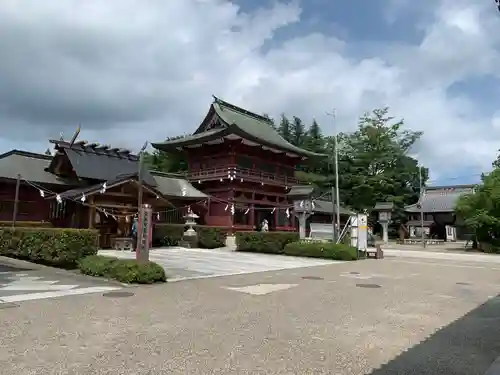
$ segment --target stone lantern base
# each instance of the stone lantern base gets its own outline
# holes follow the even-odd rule
[[[197,248],[198,246],[198,236],[196,232],[192,233],[189,233],[185,232],[179,244],[181,247],[192,248]]]

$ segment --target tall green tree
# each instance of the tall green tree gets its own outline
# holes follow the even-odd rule
[[[422,136],[422,132],[404,129],[404,120],[395,121],[389,114],[389,108],[381,108],[365,114],[359,119],[358,128],[355,132],[339,134],[338,141],[339,166],[341,201],[357,210],[372,209],[377,202],[384,201],[394,201],[395,209],[392,220],[398,224],[405,221],[403,206],[417,202],[419,192],[419,162],[408,154],[415,142]],[[333,138],[327,138],[327,150],[333,156]],[[427,168],[422,168],[422,175],[424,184],[428,177],[428,172]],[[331,162],[329,167],[332,174],[332,166]]]
[[[305,139],[306,134],[305,127],[302,121],[299,117],[293,116],[293,121],[291,133],[291,143],[299,147],[303,146]]]
[[[282,114],[280,123],[278,127],[278,131],[281,136],[290,143],[292,140],[292,127],[289,120],[285,115],[286,114]]]
[[[455,211],[464,221],[465,225],[475,231],[477,241],[482,248],[486,243],[494,246],[492,249],[484,248],[484,250],[500,252],[500,168],[496,167],[489,175],[482,175],[481,182],[475,189],[475,193],[462,195],[459,199],[456,206]]]
[[[320,153],[324,153],[325,149],[325,141],[321,129],[319,125],[314,118],[313,121],[306,133],[304,145],[307,149],[313,152]]]

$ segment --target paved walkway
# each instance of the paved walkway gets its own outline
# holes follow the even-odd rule
[[[475,253],[473,252],[469,253],[428,251],[422,250],[394,249],[384,249],[384,255],[390,257],[416,258],[421,259],[451,260],[467,262],[480,262],[494,264],[500,264],[500,255],[496,254]]]
[[[155,249],[150,252],[150,260],[162,265],[166,271],[170,281],[175,281],[198,278],[202,278],[223,276],[288,269],[335,264],[342,263],[325,260],[264,254],[247,253],[222,250],[189,249],[177,247],[171,248]],[[113,256],[121,258],[135,258],[135,253],[123,251],[109,250],[102,250],[98,254]]]
[[[102,293],[120,289],[122,288],[115,284],[77,274],[72,274],[68,272],[35,265],[31,268],[25,267],[14,266],[11,260],[6,265],[0,258],[0,310],[9,304],[26,301],[80,295],[92,293]]]
[[[283,374],[392,375],[484,375],[500,354],[500,298],[496,297],[500,289],[498,271],[487,264],[477,267],[447,260],[387,258],[383,260],[348,262],[328,266],[291,269],[133,288],[126,288],[129,298],[105,297],[98,293],[81,296],[25,302],[14,308],[0,310],[0,364],[0,374],[129,375]]]

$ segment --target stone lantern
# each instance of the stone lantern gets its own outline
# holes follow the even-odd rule
[[[392,213],[394,206],[394,202],[377,202],[374,209],[378,214],[378,222],[382,225],[383,241],[386,245],[388,242],[388,226],[391,220]]]
[[[188,228],[184,233],[182,239],[182,245],[186,247],[193,248],[197,247],[198,241],[198,236],[196,232],[193,227],[196,223],[195,219],[197,219],[200,217],[192,211],[189,206],[187,213],[184,217],[186,221],[185,224]]]

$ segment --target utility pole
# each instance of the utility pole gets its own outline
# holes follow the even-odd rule
[[[325,113],[328,115],[333,117],[334,133],[334,158],[335,180],[335,184],[332,184],[332,206],[334,210],[332,213],[332,222],[333,228],[332,233],[332,237],[334,244],[336,241],[336,229],[337,224],[340,232],[340,207],[339,191],[338,156],[338,141],[336,125],[336,109],[333,109],[333,113]]]
[[[422,168],[423,167],[419,166],[419,194],[420,212],[421,232],[421,237],[422,245],[425,249],[426,245],[425,240],[424,225],[424,221],[423,200],[424,194],[423,189]]]
[[[144,164],[144,152],[149,142],[145,142],[139,153],[138,180],[138,208],[137,237],[136,260],[141,261],[147,262],[149,259],[149,255],[147,251],[143,246],[144,230],[144,223],[145,217],[143,207],[143,186]]]

